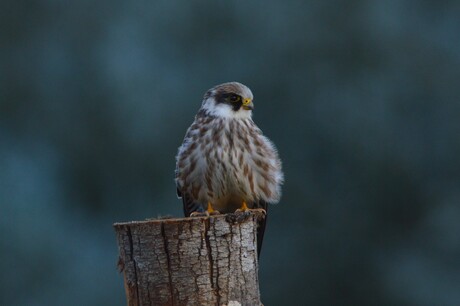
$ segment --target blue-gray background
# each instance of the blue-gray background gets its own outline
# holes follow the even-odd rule
[[[255,94],[255,121],[276,144],[284,163],[286,179],[281,204],[270,207],[270,217],[260,267],[261,292],[265,305],[460,305],[460,2],[456,1],[187,1],[26,1],[4,0],[0,1],[0,305],[125,305],[122,276],[116,271],[117,249],[112,223],[165,215],[181,216],[181,202],[176,199],[173,177],[176,151],[207,89],[221,82],[237,80],[249,86]]]

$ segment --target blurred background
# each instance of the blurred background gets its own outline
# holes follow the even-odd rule
[[[182,202],[176,198],[174,181],[175,153],[200,104],[205,91],[218,83],[237,80],[249,86],[255,95],[255,122],[274,141],[283,160],[286,179],[281,203],[271,208],[260,268],[261,293],[264,305],[460,305],[460,17],[460,1],[263,1],[72,1],[0,1],[0,305],[126,305],[122,277],[116,269],[118,251],[112,223],[167,215],[182,216]]]

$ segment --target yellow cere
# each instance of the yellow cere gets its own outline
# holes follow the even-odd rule
[[[252,100],[250,98],[246,98],[245,100],[244,98],[243,105],[246,106],[250,104]]]

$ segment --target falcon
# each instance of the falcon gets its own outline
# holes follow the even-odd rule
[[[258,210],[266,213],[268,208],[267,204],[279,202],[281,194],[281,186],[283,179],[280,160],[276,149],[272,142],[265,136],[252,120],[252,114],[254,107],[252,91],[246,86],[237,82],[230,82],[215,86],[207,91],[204,96],[201,107],[196,115],[193,123],[187,131],[183,143],[179,148],[176,160],[176,167],[175,178],[178,198],[182,198],[185,217],[223,213],[244,212],[250,210]],[[260,253],[266,221],[266,217],[260,222],[257,233],[258,253]]]

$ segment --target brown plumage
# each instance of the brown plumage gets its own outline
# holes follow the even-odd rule
[[[277,203],[280,199],[283,176],[280,159],[274,146],[270,140],[266,138],[252,120],[253,100],[252,92],[245,85],[235,82],[218,85],[206,92],[201,107],[186,134],[177,156],[176,173],[176,183],[178,196],[183,198],[184,215],[188,216],[192,214],[210,212],[216,210],[222,213],[228,213],[240,210],[261,208],[267,211],[267,203]],[[261,225],[258,232],[258,251],[260,251],[265,225],[265,220]]]

